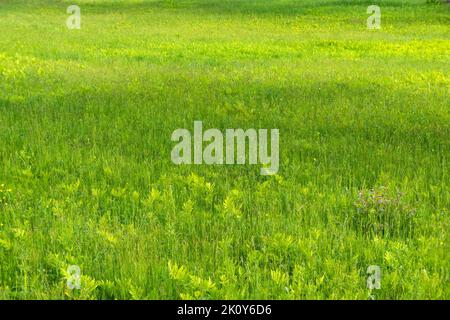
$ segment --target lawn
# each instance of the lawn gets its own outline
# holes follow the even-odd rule
[[[0,0],[0,299],[450,299],[449,265],[450,195],[449,162],[450,138],[450,5],[428,4],[426,0],[166,0],[70,0]],[[279,171],[274,175],[260,175],[261,165],[175,164],[171,161],[172,132],[180,127],[193,131],[194,121],[202,121],[204,128],[279,129]],[[374,4],[381,7],[381,30],[367,29],[367,6]],[[67,29],[67,8],[74,3],[81,8],[81,29]],[[380,289],[367,287],[369,265],[380,269]]]

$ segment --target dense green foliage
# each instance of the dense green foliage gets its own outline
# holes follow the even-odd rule
[[[382,11],[382,30],[367,30],[367,8],[374,1],[292,0],[195,0],[147,1],[77,0],[83,18],[80,31],[66,28],[68,1],[0,1],[0,299],[177,299],[181,298],[336,299],[449,299],[449,179],[448,168],[450,108],[449,7],[445,4],[427,4],[425,0],[376,0]],[[261,176],[257,165],[175,166],[170,159],[172,131],[178,128],[192,129],[194,120],[202,120],[205,128],[278,128],[280,132],[280,170],[276,176]],[[381,290],[366,289],[367,266],[378,265],[382,270]],[[68,265],[79,265],[82,271],[81,288],[72,290],[66,286]]]

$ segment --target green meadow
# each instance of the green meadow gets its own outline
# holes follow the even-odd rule
[[[450,299],[449,215],[450,85],[450,5],[422,0],[75,0],[0,0],[0,299]],[[192,131],[195,120],[203,121],[203,128],[279,129],[280,167],[276,175],[260,175],[260,165],[175,165],[171,159],[171,133],[180,127]],[[374,4],[381,7],[381,30],[367,29],[367,6]],[[66,27],[67,7],[74,4],[81,8],[81,30]],[[369,265],[381,269],[380,289],[367,287]],[[80,279],[67,268],[74,265],[80,267]],[[81,285],[73,288],[74,278]]]

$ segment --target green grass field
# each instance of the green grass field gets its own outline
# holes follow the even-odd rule
[[[449,4],[426,4],[426,0],[248,0],[102,0],[50,1],[0,0],[0,299],[449,299],[449,241],[450,55]],[[277,175],[262,176],[258,165],[173,165],[171,133],[178,128],[192,129],[194,120],[202,120],[204,128],[278,128],[280,132],[280,168]],[[368,30],[366,10],[371,3],[381,6],[381,30]],[[81,7],[81,30],[68,30],[66,8],[73,3]],[[381,289],[368,289],[366,269],[373,264],[381,268]],[[70,289],[70,264],[81,268],[81,288]]]

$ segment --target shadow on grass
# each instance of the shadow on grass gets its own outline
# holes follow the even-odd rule
[[[269,15],[273,14],[280,15],[296,15],[304,13],[310,10],[328,10],[336,8],[336,10],[349,9],[356,7],[366,7],[373,4],[373,0],[151,0],[139,2],[117,1],[106,0],[101,2],[87,3],[84,5],[93,8],[100,8],[103,10],[136,10],[167,9],[197,11],[201,13],[214,14],[240,14]],[[425,0],[414,0],[410,1],[400,0],[380,0],[377,4],[383,7],[412,7],[425,5]]]
[[[108,13],[121,11],[121,13],[135,11],[143,13],[147,10],[162,10],[191,11],[191,13],[212,14],[240,14],[263,15],[297,15],[305,13],[309,11],[350,10],[356,7],[366,7],[373,4],[373,0],[121,0],[117,1],[111,0],[80,0],[76,2],[80,7],[89,9],[92,12],[101,12]],[[15,9],[32,8],[34,7],[39,8],[52,7],[57,8],[69,6],[74,3],[67,0],[50,0],[39,2],[31,2],[23,0],[6,0],[0,4],[0,10],[10,11]],[[417,7],[426,6],[426,0],[379,0],[376,4],[383,8],[396,7]]]

